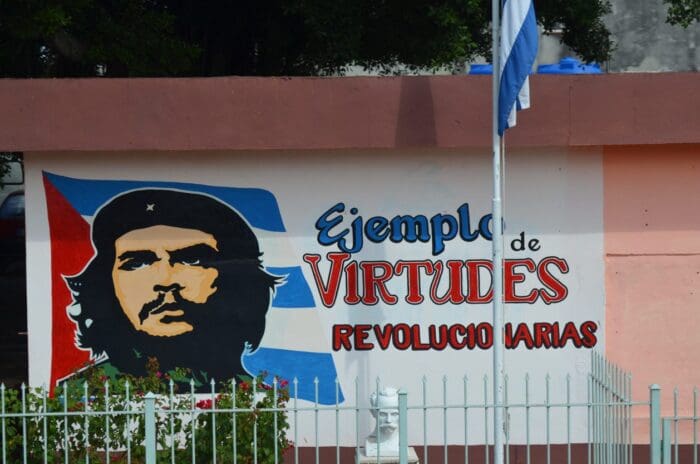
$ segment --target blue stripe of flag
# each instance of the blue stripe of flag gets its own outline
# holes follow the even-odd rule
[[[516,39],[505,62],[501,63],[502,71],[500,80],[498,110],[498,132],[501,136],[508,127],[508,118],[526,79],[529,74],[537,54],[538,42],[538,33],[534,7],[531,0],[505,0],[509,2],[517,2],[523,5],[522,8],[528,8],[523,24],[513,24],[514,28],[519,28]],[[509,8],[504,8],[504,14],[509,13]]]
[[[294,388],[293,381],[296,377],[298,384],[298,398],[309,401],[317,401],[321,404],[328,405],[336,403],[336,382],[337,374],[334,362],[330,353],[321,353],[298,351],[261,347],[251,354],[242,357],[243,364],[247,371],[255,376],[265,374],[265,380],[270,386],[274,377],[288,381],[290,397],[294,398]],[[338,404],[345,400],[338,384]],[[318,378],[318,397],[316,399],[315,382]]]
[[[284,281],[276,289],[273,301],[272,306],[278,308],[311,308],[315,307],[315,303],[309,287],[303,275],[302,269],[298,266],[290,267],[274,267],[266,266],[266,270],[270,273],[276,276],[285,277]]]

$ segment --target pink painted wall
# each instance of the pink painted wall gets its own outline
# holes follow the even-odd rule
[[[636,400],[648,400],[648,384],[659,383],[662,389],[662,414],[673,414],[673,388],[677,386],[679,391],[679,414],[692,414],[692,390],[694,385],[700,385],[700,236],[700,144],[608,147],[604,148],[604,205],[606,280],[606,351],[609,358],[633,374],[633,395]],[[637,410],[635,416],[646,416],[648,410]]]

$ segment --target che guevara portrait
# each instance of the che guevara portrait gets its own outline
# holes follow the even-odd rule
[[[90,351],[93,360],[98,363],[108,363],[121,372],[136,375],[144,375],[147,358],[156,357],[163,372],[179,368],[187,368],[203,387],[211,379],[224,380],[247,374],[241,359],[244,354],[257,348],[264,334],[266,317],[278,278],[265,271],[258,239],[244,218],[230,206],[207,194],[166,189],[149,188],[126,192],[113,197],[96,211],[91,228],[91,239],[95,254],[80,273],[66,278],[73,300],[67,309],[69,317],[75,324],[75,340],[79,348]]]

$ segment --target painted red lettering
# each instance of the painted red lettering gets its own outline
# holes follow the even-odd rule
[[[363,324],[354,326],[354,341],[355,349],[361,351],[371,350],[374,346],[374,344],[365,341],[368,338],[371,327],[370,325]]]
[[[386,283],[393,275],[393,268],[390,263],[384,261],[368,262],[361,262],[360,266],[363,272],[364,292],[362,302],[367,305],[374,305],[378,303],[377,292],[381,298],[382,302],[391,305],[398,303],[398,298],[394,295],[390,293],[386,287]],[[376,270],[380,270],[380,274],[376,274]]]
[[[406,350],[411,344],[411,330],[409,326],[405,323],[401,323],[394,326],[393,335],[393,343],[394,347],[400,350]]]
[[[359,273],[358,263],[356,261],[352,261],[345,267],[346,285],[346,293],[344,299],[345,304],[356,305],[361,301],[358,285]]]
[[[318,266],[321,256],[316,254],[305,254],[302,259],[310,265],[321,298],[322,304],[327,307],[333,307],[337,298],[340,281],[344,263],[349,259],[350,253],[328,253],[326,258],[330,261],[331,265],[328,277],[325,285]]]
[[[539,280],[547,289],[540,289],[540,298],[547,304],[556,303],[564,300],[568,294],[568,288],[560,281],[551,274],[548,268],[549,264],[557,267],[561,273],[566,274],[569,270],[568,263],[563,259],[555,257],[548,257],[540,260],[537,271]]]
[[[552,329],[551,324],[544,322],[539,323],[535,323],[533,327],[534,335],[535,337],[534,346],[538,348],[542,347],[549,348],[551,345],[551,333]]]
[[[348,324],[339,324],[333,326],[332,346],[334,351],[338,351],[342,348],[346,350],[352,350],[352,345],[350,341],[350,337],[353,331],[353,327]]]
[[[448,288],[444,296],[439,296],[437,294],[441,279],[444,266],[441,260],[434,263],[434,273],[430,288],[430,298],[433,303],[442,305],[446,303],[459,304],[463,302],[465,298],[462,289],[462,268],[465,264],[461,261],[452,260],[446,262],[448,270]]]
[[[404,270],[407,270],[407,293],[405,300],[407,303],[415,305],[422,303],[424,299],[422,295],[420,281],[420,269],[423,268],[428,276],[434,271],[432,262],[426,260],[424,261],[400,261],[395,264],[395,274],[398,275],[402,274]]]
[[[526,274],[516,271],[516,268],[524,266],[529,272],[534,273],[537,267],[533,259],[527,258],[525,259],[520,259],[506,260],[504,263],[504,300],[508,303],[534,303],[537,299],[539,295],[537,290],[533,289],[526,295],[520,296],[516,294],[516,284],[526,281]]]
[[[483,295],[480,294],[480,269],[488,269],[492,276],[493,270],[493,265],[491,261],[485,260],[468,260],[466,263],[468,279],[468,292],[466,298],[467,303],[474,304],[481,304],[490,302],[493,297],[493,287],[492,281],[487,292]]]
[[[583,345],[587,348],[593,348],[597,342],[597,338],[595,334],[598,327],[596,323],[592,321],[587,321],[582,324],[580,329],[583,340],[582,341]]]
[[[374,327],[374,333],[380,348],[383,350],[387,349],[392,338],[393,326],[392,324],[388,324],[383,327],[376,325]]]

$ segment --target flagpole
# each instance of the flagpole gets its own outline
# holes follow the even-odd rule
[[[493,367],[494,427],[494,464],[504,464],[503,445],[504,421],[502,406],[504,365],[503,358],[504,345],[503,340],[503,274],[502,270],[503,254],[502,211],[501,188],[501,138],[498,133],[498,108],[500,65],[499,53],[500,21],[500,0],[492,0],[492,133],[493,155],[493,188],[492,211],[492,251],[493,273],[493,313],[492,317],[493,337]]]

